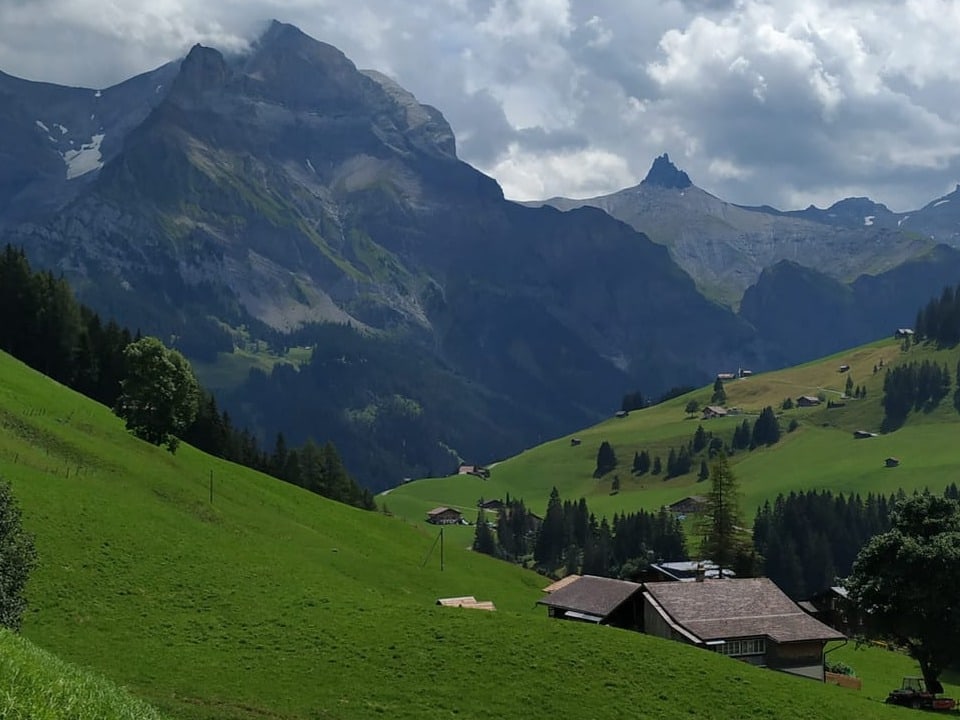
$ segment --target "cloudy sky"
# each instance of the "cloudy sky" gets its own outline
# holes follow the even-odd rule
[[[626,187],[642,180],[654,156],[666,151],[702,187],[733,202],[793,208],[830,203],[845,196],[868,195],[898,211],[916,208],[951,190],[960,179],[960,66],[955,43],[960,34],[960,1],[936,0],[635,0],[420,0],[204,0],[0,0],[0,70],[27,78],[101,88],[180,56],[196,41],[226,49],[240,49],[273,18],[296,24],[313,37],[337,45],[361,67],[380,69],[444,113],[456,131],[461,157],[498,179],[509,198],[528,199],[559,195],[585,197]]]

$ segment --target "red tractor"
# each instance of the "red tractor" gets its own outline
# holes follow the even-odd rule
[[[937,697],[944,690],[942,685],[938,680],[927,684],[922,677],[905,677],[901,687],[890,692],[886,699],[886,703],[921,709],[941,711],[953,710],[957,704],[956,699]]]

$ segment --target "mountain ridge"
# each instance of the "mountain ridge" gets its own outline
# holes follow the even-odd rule
[[[709,375],[716,363],[734,358],[760,366],[767,353],[748,324],[703,297],[664,249],[611,216],[590,208],[567,214],[508,203],[497,183],[457,158],[452,130],[441,114],[378,74],[360,71],[344,54],[290,26],[275,22],[247,53],[229,57],[212,48],[193,47],[146,118],[123,137],[122,150],[89,174],[77,196],[45,220],[16,225],[2,239],[24,246],[33,264],[63,272],[85,303],[126,325],[158,334],[192,357],[211,361],[241,345],[285,348],[289,334],[298,332],[306,346],[333,340],[356,363],[348,373],[358,390],[345,394],[330,385],[334,367],[323,352],[307,373],[254,376],[221,404],[268,443],[278,430],[297,443],[312,434],[335,440],[353,474],[372,487],[383,487],[403,476],[454,465],[465,453],[503,454],[607,412],[623,389],[639,382],[665,388]],[[304,392],[340,398],[333,408],[313,402],[296,418],[272,401],[281,396],[298,405]],[[352,328],[358,339],[323,327],[323,322]],[[698,338],[699,354],[684,352],[692,338]],[[379,438],[374,452],[363,443],[370,436]],[[404,377],[389,377],[396,367],[404,367]],[[441,381],[431,387],[426,367]],[[403,356],[423,357],[419,367]]]

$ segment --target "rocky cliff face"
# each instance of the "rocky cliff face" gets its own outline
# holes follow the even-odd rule
[[[346,462],[371,486],[382,487],[406,475],[447,471],[460,455],[483,461],[600,418],[633,386],[653,393],[675,383],[705,381],[720,365],[764,366],[764,352],[748,324],[703,297],[665,250],[626,225],[591,207],[568,213],[505,202],[497,183],[457,159],[454,137],[443,116],[376,72],[361,72],[337,49],[311,39],[292,26],[274,23],[246,56],[228,59],[212,48],[195,47],[159,89],[149,113],[117,124],[108,151],[55,211],[6,233],[6,239],[25,246],[33,261],[66,273],[84,300],[133,327],[169,338],[194,357],[212,357],[240,340],[262,339],[277,347],[293,342],[325,345],[305,371],[254,378],[227,401],[236,414],[268,436],[281,429],[290,440],[331,438],[343,447]]]

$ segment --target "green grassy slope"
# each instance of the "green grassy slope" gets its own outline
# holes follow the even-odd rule
[[[104,679],[83,671],[38,648],[29,641],[0,628],[0,716],[6,720],[163,720],[164,716],[149,706]]]
[[[419,520],[429,508],[444,504],[463,509],[473,521],[477,499],[503,497],[506,493],[523,498],[534,511],[542,513],[552,486],[556,486],[565,500],[586,497],[591,510],[599,516],[644,508],[652,510],[706,488],[696,480],[698,461],[690,474],[664,481],[664,475],[634,477],[630,471],[634,452],[646,449],[666,462],[669,449],[687,443],[699,425],[728,441],[736,425],[746,417],[752,422],[763,407],[771,404],[779,413],[784,436],[774,447],[736,453],[730,460],[741,484],[746,521],[752,521],[757,506],[781,492],[809,489],[882,493],[928,487],[937,491],[958,479],[958,464],[952,447],[960,422],[949,397],[930,415],[914,414],[902,430],[865,440],[853,440],[853,430],[880,431],[883,371],[873,374],[874,364],[889,367],[904,361],[931,359],[947,364],[952,374],[957,362],[957,351],[938,351],[920,346],[903,353],[897,341],[878,342],[793,368],[727,382],[728,407],[742,408],[743,416],[701,421],[700,414],[688,415],[683,410],[691,398],[707,405],[712,386],[631,414],[626,419],[611,418],[595,426],[549,442],[495,465],[488,480],[467,476],[421,480],[396,488],[378,500],[398,516]],[[840,400],[848,374],[837,372],[841,364],[850,365],[849,377],[867,388],[867,399],[848,401],[842,408],[801,408],[780,412],[780,405],[786,397],[823,393],[828,399]],[[612,444],[619,460],[618,469],[598,480],[593,477],[598,446],[605,440]],[[883,465],[887,455],[902,459],[901,467],[889,469]],[[611,495],[612,476],[620,476],[621,492]],[[793,433],[785,433],[792,418],[801,424]],[[580,446],[571,446],[571,436],[582,439]]]
[[[436,532],[336,504],[184,447],[174,456],[129,437],[111,413],[0,355],[0,474],[12,480],[28,529],[36,534],[41,565],[32,578],[24,635],[61,658],[99,672],[176,718],[335,718],[510,717],[549,718],[577,715],[609,719],[637,715],[665,718],[828,718],[893,717],[894,711],[854,693],[762,670],[675,643],[618,630],[552,621],[534,603],[545,580],[513,566],[470,553],[451,537],[442,573],[435,555],[422,567]],[[435,607],[437,596],[469,594],[497,603],[496,613]],[[208,503],[209,472],[214,471],[215,499]]]

